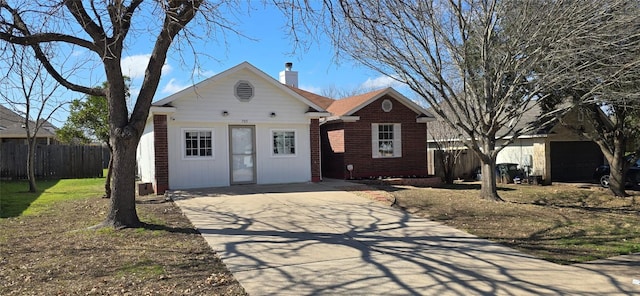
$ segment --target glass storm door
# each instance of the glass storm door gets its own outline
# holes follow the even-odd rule
[[[230,126],[230,149],[231,153],[230,158],[230,166],[231,184],[248,184],[256,182],[255,177],[256,173],[255,164],[255,130],[254,126]]]

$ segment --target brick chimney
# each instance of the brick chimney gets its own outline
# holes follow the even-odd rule
[[[286,85],[298,88],[298,72],[296,71],[292,71],[293,62],[288,62],[286,63],[285,64],[285,70],[280,72],[279,74],[279,78],[280,82]]]

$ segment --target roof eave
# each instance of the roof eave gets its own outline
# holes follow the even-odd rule
[[[190,89],[196,89],[204,85],[220,80],[225,77],[227,77],[243,69],[248,69],[258,76],[272,83],[276,87],[310,107],[317,110],[326,110],[305,97],[299,94],[258,68],[246,61],[215,75],[195,84],[188,87],[152,104],[155,106],[162,106],[168,104],[181,97],[184,93]]]
[[[436,119],[435,117],[421,116],[419,117],[417,117],[416,120],[417,123],[426,123],[436,121]]]
[[[166,115],[175,113],[177,110],[177,108],[173,107],[155,106],[151,106],[150,110],[149,115]]]
[[[327,116],[329,117],[325,117],[323,122],[355,122],[359,120],[360,120],[360,116]]]
[[[310,112],[306,112],[305,115],[306,117],[314,119],[318,118],[327,117],[331,116],[331,113],[327,112],[323,112],[311,111]]]

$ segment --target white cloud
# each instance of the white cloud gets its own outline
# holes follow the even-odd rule
[[[215,75],[217,73],[214,71],[210,70],[194,69],[193,74],[194,77],[201,78],[205,78],[205,79]]]
[[[172,66],[169,66],[171,65],[165,63],[162,68],[161,71],[162,75],[166,75],[172,71],[173,70]]]
[[[84,55],[87,51],[82,49],[74,49],[71,54],[71,56],[75,57],[79,57]]]
[[[191,86],[191,84],[181,84],[176,82],[176,79],[172,78],[171,78],[167,84],[166,84],[162,90],[162,93],[167,94],[172,94]]]
[[[124,57],[121,61],[122,73],[132,79],[143,78],[145,73],[146,68],[150,58],[151,54],[142,54],[140,55],[136,55]],[[162,68],[162,74],[164,75],[170,73],[172,69],[171,65],[165,64]]]
[[[299,88],[303,90],[305,90],[312,93],[319,94],[322,92],[322,88],[309,85],[300,85]]]
[[[372,78],[368,78],[365,82],[361,84],[360,88],[367,90],[372,90],[384,88],[389,87],[398,87],[402,86],[402,84],[390,77],[386,76],[378,76],[380,77]]]

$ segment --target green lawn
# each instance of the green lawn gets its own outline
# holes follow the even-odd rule
[[[32,215],[40,213],[48,209],[51,204],[59,201],[79,199],[101,196],[104,192],[104,178],[90,178],[86,179],[75,179],[49,180],[37,181],[38,192],[29,194],[27,181],[0,181],[0,218],[14,217],[24,215]]]
[[[28,186],[26,182],[0,182],[1,217],[0,224],[0,295],[246,295],[243,289],[219,258],[176,205],[160,195],[136,196],[136,206],[140,219],[146,223],[144,228],[121,229],[103,228],[96,231],[89,228],[104,219],[111,201],[102,197],[105,178],[38,181],[39,193],[27,193]]]

